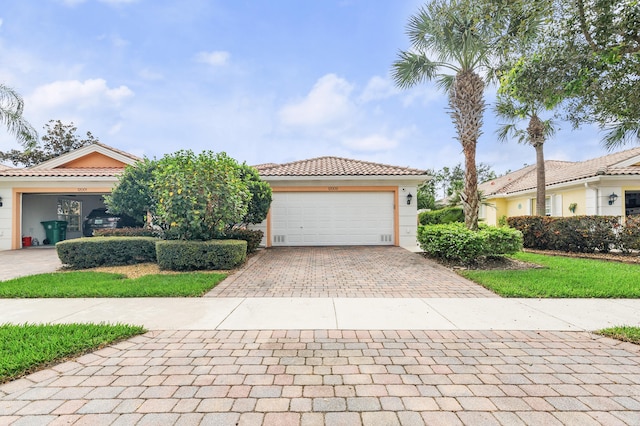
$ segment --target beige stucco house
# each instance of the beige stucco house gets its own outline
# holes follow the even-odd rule
[[[580,162],[552,161],[545,161],[546,187],[546,215],[562,217],[576,215],[610,215],[624,218],[629,215],[640,214],[640,147],[639,147]],[[501,217],[509,217],[535,214],[536,200],[536,165],[531,165],[478,186],[487,202],[481,207],[480,216],[487,224],[495,225]]]
[[[428,178],[425,171],[334,157],[323,157],[279,165],[269,164],[257,166],[262,178],[273,187],[274,199],[267,219],[257,227],[265,232],[264,246],[343,245],[394,245],[412,249],[416,247],[416,224],[417,186]],[[139,161],[137,157],[98,142],[29,168],[0,167],[0,250],[18,249],[22,247],[22,237],[28,236],[43,242],[46,233],[40,221],[63,220],[68,222],[67,239],[82,237],[82,220],[93,209],[104,206],[104,195],[109,194],[126,166]]]

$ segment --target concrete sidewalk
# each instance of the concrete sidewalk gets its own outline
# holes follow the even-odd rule
[[[619,325],[640,326],[640,299],[555,299],[439,298],[408,299],[356,298],[155,298],[97,299],[6,299],[1,301],[0,323],[26,323],[118,322],[142,325],[151,330],[355,330],[527,330],[588,331]]]

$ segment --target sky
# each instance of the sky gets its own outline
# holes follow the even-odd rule
[[[407,0],[1,0],[0,19],[0,81],[18,91],[25,100],[24,117],[41,133],[49,119],[75,124],[81,137],[89,131],[105,144],[141,157],[158,158],[181,149],[222,151],[246,164],[283,163],[323,156],[335,156],[422,169],[450,168],[464,161],[447,109],[447,95],[430,82],[405,90],[396,89],[389,74],[399,51],[410,47],[405,31],[408,19],[424,2]],[[498,174],[535,163],[535,151],[531,146],[497,142],[495,135],[499,122],[491,110],[496,88],[487,88],[483,133],[477,147],[477,161],[490,165]],[[545,146],[546,159],[578,161],[605,155],[599,130],[588,125],[574,132],[569,124],[561,124],[561,129]],[[0,127],[0,149],[21,148],[5,129]]]

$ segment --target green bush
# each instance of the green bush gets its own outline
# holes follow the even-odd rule
[[[428,225],[443,224],[459,222],[464,223],[464,213],[462,208],[458,207],[448,207],[443,209],[421,212],[419,215],[419,225]]]
[[[619,227],[618,219],[613,216],[583,216],[561,217],[522,216],[518,217],[512,217],[508,219],[509,226],[519,230],[523,233],[524,247],[533,249],[591,253],[596,251],[607,252],[612,248],[616,247],[617,241],[615,229]]]
[[[243,228],[231,228],[224,231],[221,237],[225,239],[239,240],[243,240],[247,242],[247,254],[250,254],[256,251],[260,244],[264,235],[263,231],[259,230],[251,230]]]
[[[56,244],[57,253],[62,263],[78,269],[91,268],[101,266],[112,266],[151,262],[156,262],[156,238],[146,237],[90,237],[62,241]]]
[[[617,227],[617,248],[626,253],[628,253],[634,250],[640,250],[640,216],[630,216],[626,218],[624,226]]]
[[[136,236],[143,237],[158,237],[158,232],[154,230],[149,228],[135,227],[126,227],[122,228],[111,228],[97,229],[93,231],[93,236],[105,236],[132,237]]]
[[[160,269],[167,270],[185,271],[194,270],[227,270],[232,269],[240,265],[246,260],[247,248],[247,242],[242,240],[225,240],[193,241],[168,240],[156,242],[157,261]]]
[[[522,249],[522,235],[519,231],[509,228],[499,228],[482,226],[478,232],[469,230],[461,223],[418,226],[418,240],[422,249],[431,256],[443,259],[459,261],[467,263],[475,260],[482,256],[498,256],[515,253]]]

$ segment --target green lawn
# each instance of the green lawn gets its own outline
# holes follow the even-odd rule
[[[600,330],[595,333],[599,334],[616,339],[633,343],[640,344],[640,327],[623,326],[619,326]]]
[[[0,325],[0,383],[16,378],[69,357],[74,357],[117,341],[146,332],[142,327],[122,324],[111,325],[107,324],[99,324],[19,325],[6,325]]]
[[[75,271],[71,272],[61,272],[28,276],[0,282],[0,298],[63,298],[86,297],[200,297],[228,276],[226,274],[212,273],[153,274],[131,279],[121,274],[87,271]]]
[[[460,271],[461,275],[478,283],[504,297],[543,298],[640,298],[640,265],[597,260],[545,255],[529,253],[518,253],[512,257],[520,260],[538,264],[545,268],[522,270],[493,270],[489,271],[477,270]]]

